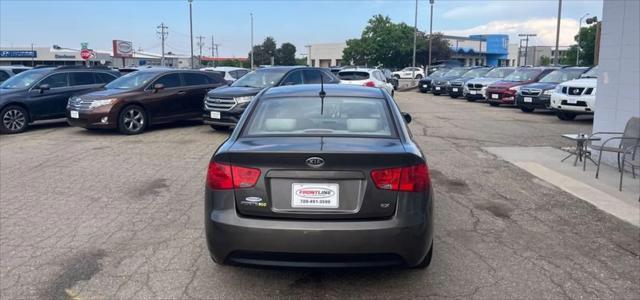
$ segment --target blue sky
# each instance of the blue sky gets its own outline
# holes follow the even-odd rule
[[[156,33],[156,26],[163,22],[169,27],[167,50],[176,53],[189,53],[188,1],[153,0],[145,1],[62,1],[0,0],[0,46],[26,46],[33,43],[37,46],[50,46],[54,44],[78,49],[81,42],[86,41],[94,49],[110,49],[112,39],[132,40],[136,49],[141,48],[145,51],[160,52],[160,41]],[[415,0],[372,0],[350,1],[293,0],[285,1],[217,1],[193,0],[194,36],[202,35],[207,37],[204,53],[209,53],[210,37],[214,35],[219,47],[220,56],[245,56],[250,47],[250,12],[254,14],[256,44],[271,34],[278,43],[291,42],[298,48],[298,54],[305,52],[304,44],[338,42],[359,36],[368,19],[375,14],[389,15],[393,21],[413,24]],[[435,0],[434,11],[434,30],[457,35],[489,33],[509,33],[514,39],[518,32],[533,32],[539,35],[531,43],[551,45],[555,36],[555,21],[558,0],[531,0],[527,1],[511,0]],[[561,45],[570,44],[578,26],[578,19],[586,13],[602,16],[602,0],[564,0],[561,31]],[[428,30],[428,0],[419,0],[418,25],[419,30]],[[194,43],[196,55],[198,50]]]

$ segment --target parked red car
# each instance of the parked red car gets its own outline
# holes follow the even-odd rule
[[[514,105],[516,95],[520,88],[520,86],[531,83],[536,82],[549,73],[557,69],[558,68],[540,67],[533,68],[526,67],[522,68],[519,68],[515,71],[503,79],[488,86],[486,92],[487,102],[492,106],[498,106],[501,104],[509,104]]]

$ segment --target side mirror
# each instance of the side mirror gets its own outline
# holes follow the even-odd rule
[[[164,85],[160,83],[156,83],[158,84],[154,84],[153,88],[154,90],[154,92],[158,92],[160,90],[164,89]]]
[[[48,84],[42,84],[38,86],[38,88],[40,91],[40,93],[42,93],[47,90],[50,90],[50,85]]]
[[[407,124],[411,123],[412,119],[411,115],[410,114],[405,112],[401,112],[401,114]]]

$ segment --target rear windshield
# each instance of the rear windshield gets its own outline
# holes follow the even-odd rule
[[[288,97],[276,99],[266,99],[259,102],[248,122],[243,133],[244,136],[267,136],[272,135],[283,136],[361,136],[396,137],[395,132],[390,120],[389,109],[384,99],[347,97],[325,97],[321,114],[321,99],[317,97]]]
[[[504,78],[505,80],[510,81],[527,81],[532,80],[538,75],[542,72],[542,70],[536,69],[521,69],[512,73]]]
[[[364,80],[369,79],[369,75],[370,76],[368,72],[360,71],[344,71],[339,73],[338,75],[341,80]]]

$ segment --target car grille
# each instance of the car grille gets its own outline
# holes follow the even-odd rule
[[[83,99],[79,97],[71,97],[68,102],[68,105],[69,109],[74,110],[89,110],[90,106],[93,101],[94,100],[87,99]]]
[[[435,85],[445,85],[446,83],[446,81],[436,80],[434,80],[433,83]]]
[[[467,86],[469,89],[482,89],[483,85],[481,84],[473,84],[471,83],[467,84]]]
[[[525,96],[538,96],[541,94],[542,90],[538,89],[522,89],[521,92],[522,95]]]
[[[233,98],[229,98],[211,97],[207,96],[205,99],[205,109],[209,110],[220,111],[227,111],[231,109],[237,104],[235,100]]]
[[[572,95],[581,95],[585,89],[586,88],[578,87],[568,87],[568,91],[567,94]]]
[[[463,82],[459,81],[454,81],[453,83],[452,81],[450,85],[456,87],[461,87],[463,84]]]

